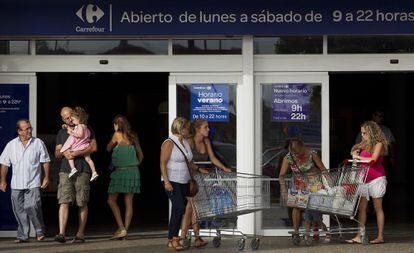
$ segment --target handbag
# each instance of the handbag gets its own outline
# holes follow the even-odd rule
[[[197,182],[193,177],[191,170],[190,172],[190,167],[189,162],[187,157],[182,150],[175,141],[170,138],[167,139],[170,139],[181,152],[183,155],[185,159],[190,176],[190,180],[188,182],[187,196],[189,197],[193,197],[198,193],[199,189],[198,183]]]

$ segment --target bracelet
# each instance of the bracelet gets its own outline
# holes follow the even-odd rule
[[[197,167],[197,171],[200,172],[200,167]]]

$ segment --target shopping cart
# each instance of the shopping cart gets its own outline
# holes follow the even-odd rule
[[[238,216],[241,215],[265,209],[270,207],[270,187],[269,178],[265,176],[256,175],[241,173],[225,173],[215,168],[213,171],[207,174],[198,173],[194,177],[199,185],[199,192],[193,199],[193,210],[198,221],[208,224],[207,236],[214,236],[213,243],[213,247],[220,247],[222,237],[231,236],[237,239],[237,248],[243,251],[247,239],[251,238],[250,246],[254,250],[258,249],[260,244],[260,238],[255,235],[248,235],[236,229]],[[192,232],[190,229],[187,238],[191,241]]]
[[[353,233],[360,232],[363,243],[368,243],[368,238],[366,237],[365,228],[355,217],[357,212],[360,198],[360,190],[364,185],[369,166],[369,163],[356,160],[345,160],[339,167],[328,172],[308,173],[293,173],[290,175],[279,179],[281,186],[281,191],[287,193],[282,195],[282,205],[290,207],[316,211],[326,214],[332,215],[335,219],[338,225],[337,227],[331,227],[324,233],[328,235]],[[301,236],[307,246],[311,245],[311,233],[304,230],[299,230],[299,232],[291,232],[294,245],[299,244]],[[339,220],[338,216],[347,217],[352,220],[357,222],[360,226],[353,228],[344,228]]]

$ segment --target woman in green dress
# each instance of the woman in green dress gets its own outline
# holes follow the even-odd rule
[[[126,117],[118,114],[113,120],[114,133],[111,140],[107,145],[108,152],[112,151],[112,163],[114,167],[114,171],[111,173],[108,191],[109,196],[107,201],[112,211],[118,227],[113,237],[116,239],[121,239],[127,236],[127,232],[131,222],[133,213],[133,199],[134,193],[140,193],[140,173],[138,167],[144,157],[136,134],[132,131],[129,123]],[[125,212],[125,220],[123,221],[120,209],[117,203],[117,201],[119,194],[124,194]]]

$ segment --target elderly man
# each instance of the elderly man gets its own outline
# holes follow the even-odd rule
[[[14,214],[18,223],[18,227],[16,243],[29,242],[30,220],[36,231],[37,240],[40,241],[44,239],[44,226],[41,203],[40,188],[44,189],[48,186],[49,180],[49,164],[50,160],[48,152],[43,141],[37,138],[32,136],[32,128],[28,119],[22,119],[17,122],[17,128],[18,136],[7,144],[3,152],[0,157],[1,171],[1,177],[0,190],[5,192],[7,186],[6,177],[9,167],[12,167],[13,173],[11,181],[11,200]],[[45,175],[41,184],[41,165],[43,165]]]
[[[84,150],[75,152],[68,150],[62,154],[60,151],[63,145],[69,136],[69,128],[73,129],[74,125],[71,120],[72,109],[69,107],[63,107],[61,110],[61,117],[66,127],[59,130],[56,138],[55,157],[59,159],[62,159],[59,174],[58,198],[59,208],[59,234],[55,236],[55,241],[62,243],[66,242],[65,234],[69,212],[69,205],[75,203],[79,209],[79,223],[78,230],[75,237],[72,241],[73,243],[84,242],[84,232],[87,220],[88,212],[88,206],[90,187],[89,183],[91,174],[91,170],[88,164],[85,160],[84,155],[97,151],[97,145],[94,133],[90,128],[91,134],[90,138],[91,140],[89,147]],[[79,172],[69,179],[69,174],[71,170],[68,159],[74,159],[75,165]]]

